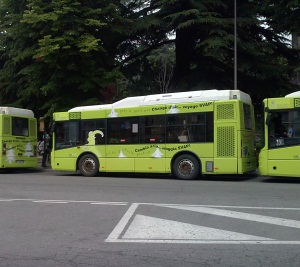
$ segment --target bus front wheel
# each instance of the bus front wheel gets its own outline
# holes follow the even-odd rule
[[[173,174],[174,174],[176,178],[180,179],[189,180],[195,179],[198,177],[200,170],[200,166],[198,161],[194,156],[186,154],[178,156],[174,161],[173,166]]]
[[[79,162],[79,169],[82,175],[85,176],[90,176],[88,177],[96,176],[99,172],[99,165],[98,161],[96,157],[90,154],[89,154],[82,156]]]

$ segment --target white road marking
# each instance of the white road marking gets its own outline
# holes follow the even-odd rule
[[[219,209],[219,207],[241,209],[247,208],[251,209],[284,210],[294,210],[299,211],[300,209],[294,208],[245,207],[239,206],[217,206],[189,205],[146,203],[133,203],[105,241],[106,242],[137,243],[172,243],[177,244],[181,243],[190,244],[249,244],[282,245],[300,245],[300,241],[296,240],[279,240],[230,231],[206,227],[158,218],[137,214],[135,214],[139,205],[148,205],[157,206],[210,214],[218,216],[228,217],[236,219],[241,219],[255,222],[260,222],[287,227],[300,228],[300,221],[286,219],[232,211]]]
[[[194,207],[181,205],[176,206],[172,205],[173,206],[165,205],[157,205],[159,206],[176,209],[192,211],[196,212],[203,213],[220,216],[233,218],[238,219],[251,221],[270,224],[288,227],[296,228],[300,228],[300,221],[274,217],[254,214],[240,212],[234,211],[217,209],[213,208],[199,207]]]
[[[44,203],[51,204],[49,203],[54,204],[65,204],[69,202],[61,201],[50,201],[44,200],[40,200],[38,201],[33,201],[31,202],[38,203]]]
[[[266,241],[275,240],[273,239],[267,238],[251,235],[243,234],[235,232],[218,229],[196,225],[192,224],[157,218],[141,215],[137,214],[134,218],[123,237],[121,238],[130,239],[148,239],[171,240],[181,240],[185,239],[190,240],[231,240],[240,241],[245,240],[258,241],[262,240]]]
[[[33,201],[38,199],[0,199],[0,201]]]
[[[91,203],[89,204],[96,205],[127,205],[127,203],[121,203],[113,202],[115,203],[109,202],[93,202],[95,203]]]
[[[36,203],[62,203],[66,204],[67,203],[86,203],[96,205],[128,205],[128,202],[113,202],[95,201],[85,201],[67,200],[51,200],[33,199],[0,199],[0,203],[1,201],[5,202],[20,201],[28,201]]]
[[[169,204],[147,203],[133,203],[129,208],[117,225],[105,241],[110,242],[154,243],[176,243],[199,244],[269,244],[300,245],[300,241],[295,240],[283,241],[273,239],[229,231],[173,221],[136,214],[134,215],[139,205],[149,205],[196,212],[209,214],[217,216],[226,217],[286,227],[295,228],[300,228],[300,221],[261,215],[229,210],[223,210],[228,208],[237,209],[277,210],[296,211],[300,211],[300,208],[259,207],[235,206],[191,205]],[[27,201],[38,203],[65,204],[70,203],[85,203],[95,205],[128,205],[128,202],[83,201],[69,200],[54,200],[32,199],[18,199],[0,198],[0,202]]]
[[[180,204],[172,204],[150,203],[138,203],[141,205],[167,206],[171,207],[174,206],[194,207],[199,207],[218,208],[225,208],[244,209],[249,209],[268,210],[291,210],[300,211],[300,208],[293,208],[275,207],[259,207],[241,206],[233,206],[215,205],[198,205]]]
[[[150,239],[146,240],[132,239],[133,240],[125,239],[118,239],[116,240],[105,240],[106,242],[125,243],[150,243],[171,244],[199,244],[204,245],[208,244],[221,245],[234,245],[238,244],[249,245],[280,245],[300,245],[300,241],[248,241],[250,240],[245,241],[241,241],[219,240],[154,240]]]
[[[123,230],[132,216],[139,205],[138,203],[133,203],[129,208],[117,225],[106,240],[108,242],[112,242],[119,239],[119,237],[121,234]]]

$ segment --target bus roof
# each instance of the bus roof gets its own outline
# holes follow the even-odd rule
[[[286,97],[300,97],[300,91],[296,91],[296,92],[291,93],[285,96]]]
[[[32,117],[33,119],[34,115],[33,111],[26,109],[17,108],[11,107],[0,107],[0,114],[15,115],[17,116]]]
[[[76,107],[69,110],[69,112],[75,112],[93,110],[97,110],[113,108],[126,107],[133,107],[150,105],[163,104],[170,104],[190,102],[216,101],[234,99],[238,99],[246,103],[250,104],[252,103],[250,95],[239,90],[223,90],[211,89],[213,90],[179,92],[175,93],[157,94],[144,96],[128,97],[126,98],[111,104],[101,105],[86,106]]]

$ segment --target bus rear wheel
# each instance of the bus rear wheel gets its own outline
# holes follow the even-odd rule
[[[200,166],[198,161],[194,156],[186,154],[178,156],[174,161],[173,166],[173,173],[177,179],[190,180],[196,179],[199,175],[200,171]]]
[[[82,156],[79,162],[79,169],[82,175],[90,177],[95,176],[99,173],[99,165],[98,161],[96,157],[90,154],[85,154],[87,155]]]

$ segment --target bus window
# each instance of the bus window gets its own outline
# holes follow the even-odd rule
[[[280,146],[285,146],[298,145],[300,142],[300,112],[296,110],[292,111],[283,111],[271,112],[271,118],[269,126],[268,124],[269,140],[269,147],[274,148]]]
[[[141,130],[140,136],[141,140],[139,141],[142,143],[161,143],[165,142],[165,116],[163,115],[160,115],[156,116],[149,116],[141,117],[140,120],[140,132]]]
[[[27,118],[13,117],[12,118],[12,134],[16,136],[23,136],[28,137],[29,133],[28,120]]]
[[[169,115],[167,119],[167,143],[176,142],[213,142],[213,112],[204,112],[202,113],[183,114],[177,115]]]
[[[106,143],[105,142],[105,120],[101,119],[97,119],[93,120],[83,120],[81,123],[81,136],[82,136],[81,140],[81,144],[92,144],[90,143],[97,145]],[[89,138],[93,138],[94,140],[92,143]]]
[[[107,137],[108,143],[114,143],[133,144],[138,143],[138,118],[134,117],[127,117],[125,118],[114,118],[108,119],[107,124]]]
[[[55,149],[61,149],[78,145],[79,135],[79,122],[77,121],[67,121],[65,122],[56,122],[55,143]]]
[[[251,108],[249,104],[247,104],[243,103],[244,115],[244,123],[245,129],[251,130],[252,128],[252,123]]]

